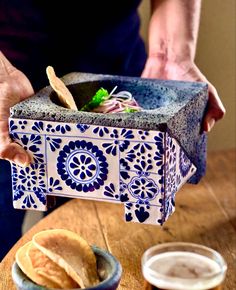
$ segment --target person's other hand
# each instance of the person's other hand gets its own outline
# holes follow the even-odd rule
[[[195,64],[189,61],[179,63],[175,62],[167,62],[159,57],[149,57],[146,63],[142,76],[144,78],[153,78],[184,81],[193,81],[206,82],[208,85],[208,94],[209,92],[207,110],[204,118],[202,126],[202,130],[208,132],[212,129],[216,121],[220,120],[225,115],[225,109],[221,101],[216,89],[206,78],[201,72]]]
[[[20,71],[15,68],[6,58],[0,50],[0,159],[5,159],[13,162],[19,165],[24,166],[28,165],[31,161],[31,157],[27,153],[21,146],[17,144],[12,141],[9,135],[8,123],[8,119],[10,114],[10,107],[32,95],[33,95],[34,91],[28,78]]]

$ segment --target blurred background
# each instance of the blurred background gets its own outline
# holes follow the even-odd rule
[[[236,25],[235,21],[236,11],[236,0],[230,0],[225,1],[219,0],[203,0],[197,51],[196,58],[196,63],[208,79],[216,88],[226,108],[226,113],[225,118],[218,122],[208,136],[208,151],[228,149],[236,147],[236,44]],[[147,45],[147,39],[148,25],[150,14],[150,0],[143,0],[139,10],[141,19],[141,33]],[[23,234],[42,217],[42,213],[38,212],[28,211],[23,226]]]
[[[208,150],[211,151],[232,148],[236,148],[236,19],[236,0],[230,0],[225,1],[219,0],[202,0],[202,7],[196,58],[196,63],[200,69],[207,78],[216,88],[226,109],[226,114],[224,118],[216,124],[212,131],[208,135]],[[141,33],[147,45],[148,22],[150,15],[150,0],[143,0],[139,10],[142,23],[141,29]]]

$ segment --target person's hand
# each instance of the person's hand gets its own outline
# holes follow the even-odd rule
[[[17,144],[12,141],[9,135],[8,123],[8,119],[10,114],[10,107],[32,95],[33,95],[34,91],[29,80],[22,72],[18,70],[14,67],[12,65],[0,51],[0,159],[5,159],[13,162],[19,165],[24,166],[28,165],[31,161],[31,157],[27,153],[21,146]]]
[[[208,85],[208,93],[209,93],[207,109],[203,122],[202,126],[202,130],[208,132],[212,129],[216,121],[220,120],[225,115],[225,109],[221,101],[216,89],[205,77],[194,63],[190,61],[180,62],[181,63],[173,62],[168,62],[160,57],[149,57],[146,63],[142,76],[144,78],[153,78],[174,80],[185,81],[193,81],[206,82]]]

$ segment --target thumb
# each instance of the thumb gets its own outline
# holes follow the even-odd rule
[[[4,121],[0,121],[0,158],[3,159],[13,162],[18,165],[23,166],[27,166],[32,160],[31,156],[18,144],[13,142],[10,137],[9,135],[8,128],[8,122],[9,121],[5,120]]]

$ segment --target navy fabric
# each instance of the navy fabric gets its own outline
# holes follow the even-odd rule
[[[0,160],[0,261],[19,238],[21,235],[21,228],[23,221],[25,212],[22,210],[14,210],[12,202],[11,178],[10,163],[6,161]]]
[[[140,76],[146,60],[145,46],[139,34],[140,22],[137,10],[141,0],[125,0],[113,1],[109,0],[89,1],[68,0],[64,1],[29,0],[0,0],[0,49],[15,66],[26,74],[33,84],[35,91],[48,84],[45,70],[48,65],[52,65],[59,76],[74,71],[121,75],[134,76]],[[12,206],[10,164],[5,161],[0,161],[0,261],[21,235],[21,227],[25,212],[21,210],[15,210]],[[63,198],[57,200],[57,206],[68,200]]]
[[[141,0],[126,0],[112,1],[108,0],[92,1],[80,1],[76,0],[58,1],[34,0],[0,0],[0,48],[13,63],[17,67],[26,73],[31,80],[36,90],[47,84],[45,69],[48,64],[54,66],[58,75],[63,75],[69,72],[76,71],[102,73],[135,76],[139,76],[143,69],[146,57],[145,47],[143,42],[139,35],[140,21],[137,10]]]

